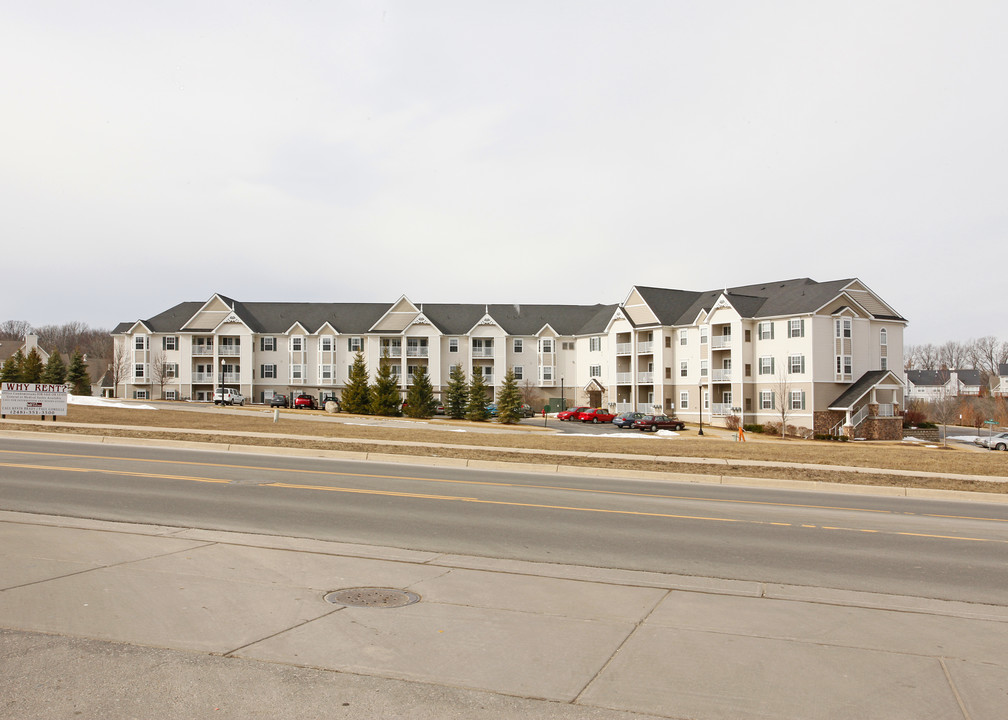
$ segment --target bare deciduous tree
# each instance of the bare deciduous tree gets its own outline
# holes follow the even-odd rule
[[[960,414],[959,403],[959,399],[955,393],[947,386],[942,386],[937,396],[931,404],[930,411],[933,421],[943,426],[943,446],[947,446],[947,428],[948,424],[954,424],[958,419]]]
[[[783,370],[778,372],[776,380],[772,388],[776,409],[781,421],[781,435],[782,439],[786,437],[787,420],[792,415],[791,395],[792,387],[787,375]]]
[[[0,339],[17,340],[23,340],[26,334],[32,334],[32,327],[27,321],[19,320],[8,320],[0,323]]]
[[[118,397],[118,385],[124,382],[129,375],[130,368],[132,360],[132,355],[127,341],[125,339],[120,342],[114,343],[112,358],[109,367],[113,389],[113,397]]]
[[[164,400],[165,394],[165,386],[173,382],[176,378],[176,365],[167,361],[164,351],[159,351],[154,357],[151,364],[151,380],[160,388],[160,399]]]

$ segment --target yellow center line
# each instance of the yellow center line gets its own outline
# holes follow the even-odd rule
[[[464,496],[439,495],[394,491],[274,482],[260,484],[256,486],[286,489],[315,490],[419,499],[464,502],[493,505],[673,519],[706,521],[787,527],[793,527],[792,523],[706,516],[623,510],[484,499]],[[232,480],[216,478],[130,471],[12,463],[0,463],[0,467],[84,473],[106,473],[119,476],[168,479],[228,485]],[[418,477],[291,469],[276,469],[277,472],[304,473],[320,475],[365,477],[370,478],[452,483],[474,485],[589,492],[595,492],[588,489],[553,486],[423,478]],[[1008,541],[988,538],[963,537],[901,531],[888,531],[820,525],[818,529],[893,535],[936,539],[1004,543]],[[698,501],[738,502],[742,504],[751,504],[818,509],[861,510],[856,508],[842,508],[746,501],[738,501],[653,494],[606,491],[601,494]],[[188,461],[128,460],[134,462],[181,464],[236,469],[275,470],[261,467],[202,463]],[[123,461],[123,458],[0,450],[0,453],[12,453]],[[815,529],[815,525],[804,524],[800,527]],[[960,518],[983,520],[987,518]]]

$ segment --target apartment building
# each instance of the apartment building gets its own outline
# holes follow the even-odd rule
[[[787,423],[824,433],[865,432],[874,436],[898,436],[897,415],[903,400],[903,330],[907,321],[856,278],[821,283],[806,278],[702,292],[634,286],[621,303],[607,305],[417,304],[404,296],[393,303],[243,303],[218,294],[203,302],[185,302],[149,319],[120,324],[113,332],[116,342],[128,349],[132,360],[122,394],[136,398],[164,397],[208,402],[216,385],[232,386],[255,402],[267,402],[274,393],[340,391],[346,384],[355,353],[362,351],[373,377],[380,363],[389,364],[405,392],[417,367],[424,366],[437,392],[444,390],[454,365],[479,373],[496,394],[509,367],[536,408],[558,401],[646,412],[663,411],[688,421],[721,424],[734,415],[744,422],[781,421],[781,403],[785,403]]]

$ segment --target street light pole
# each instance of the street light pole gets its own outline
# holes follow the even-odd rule
[[[703,429],[702,411],[703,407],[703,385],[702,381],[699,385],[698,394],[698,406],[700,422],[700,427],[698,432],[698,436],[704,436]]]

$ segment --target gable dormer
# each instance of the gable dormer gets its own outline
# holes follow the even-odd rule
[[[645,325],[653,325],[660,324],[659,318],[643,297],[638,289],[634,287],[629,294],[621,306],[626,316],[633,324],[638,326]]]
[[[410,301],[404,294],[372,327],[370,332],[385,333],[401,333],[412,323],[420,312],[419,308]]]

